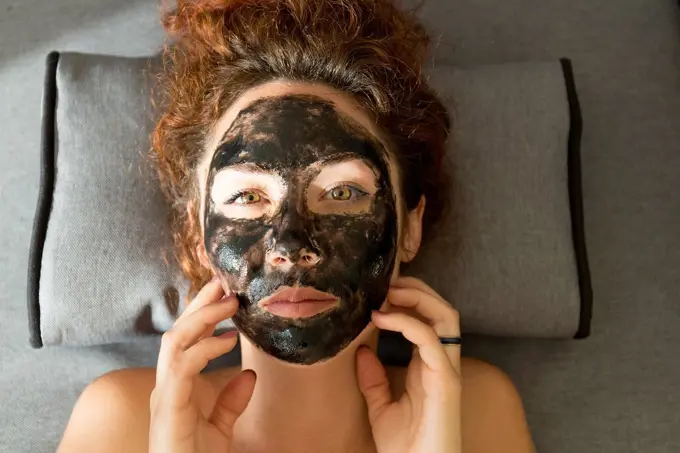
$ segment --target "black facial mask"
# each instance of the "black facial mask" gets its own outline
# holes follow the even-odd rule
[[[263,351],[284,361],[302,364],[311,364],[334,356],[348,345],[369,323],[371,309],[378,309],[386,297],[395,260],[397,235],[397,217],[394,192],[390,183],[386,150],[368,131],[336,110],[333,104],[315,96],[289,95],[257,100],[241,111],[223,138],[211,161],[206,189],[204,228],[205,245],[212,265],[223,281],[239,298],[239,310],[233,319],[238,329]],[[211,194],[216,174],[222,169],[244,164],[262,171],[276,173],[286,183],[285,192],[274,214],[252,219],[234,219],[222,215]],[[377,190],[364,212],[323,214],[309,211],[306,190],[324,165],[359,159],[374,171]],[[309,286],[337,297],[340,301],[334,308],[306,318],[287,318],[274,315],[257,306],[259,301],[283,286]],[[305,248],[321,258],[313,267],[294,266],[285,271],[269,265],[266,259],[268,253],[277,252],[296,263]]]

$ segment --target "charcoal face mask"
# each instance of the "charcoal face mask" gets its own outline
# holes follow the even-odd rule
[[[394,192],[390,183],[386,152],[381,144],[361,126],[335,110],[332,103],[311,95],[290,95],[257,100],[241,111],[223,138],[211,161],[206,189],[204,224],[205,245],[212,266],[239,300],[239,309],[233,320],[238,329],[258,347],[273,356],[292,363],[309,364],[333,357],[350,343],[369,323],[371,310],[379,308],[386,297],[395,259],[397,235],[397,218]],[[228,218],[221,214],[211,194],[216,174],[222,169],[245,164],[260,171],[276,173],[285,183],[285,192],[275,213],[252,219]],[[375,174],[376,191],[366,211],[324,214],[310,211],[307,204],[307,188],[324,165],[361,159]],[[340,303],[331,309],[306,318],[288,318],[276,316],[258,306],[258,302],[282,286],[309,286],[337,297]],[[303,249],[314,252],[321,260],[312,267],[293,266],[286,271],[267,265],[267,252],[279,252],[295,264]]]

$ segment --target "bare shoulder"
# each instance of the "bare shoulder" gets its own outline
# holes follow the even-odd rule
[[[467,453],[483,452],[488,453],[500,452],[507,453],[530,453],[535,451],[528,426],[521,398],[514,384],[507,374],[497,367],[481,360],[466,357],[462,359],[462,411],[463,451]]]
[[[57,453],[66,453],[86,451],[111,452],[127,451],[131,453],[148,451],[149,402],[150,396],[155,384],[155,370],[151,368],[137,368],[113,371],[98,378],[85,388],[81,394],[74,408]]]
[[[143,407],[148,411],[150,395],[155,386],[155,376],[156,370],[152,368],[131,368],[112,371],[97,378],[83,391],[76,406],[81,405],[86,406],[90,403],[95,403],[109,407],[113,410],[129,412],[136,411]]]
[[[485,390],[491,387],[508,391],[514,390],[514,386],[508,376],[501,370],[497,367],[488,363],[474,358],[466,357],[461,357],[461,365],[463,385],[463,391],[470,391],[484,387]],[[391,384],[396,394],[402,394],[406,376],[407,367],[396,367],[388,366],[387,371]]]
[[[514,390],[514,386],[508,375],[496,366],[484,361],[470,357],[461,357],[461,365],[463,384],[467,386],[490,386],[502,388],[506,390]]]
[[[113,371],[98,378],[85,388],[75,405],[57,453],[66,453],[87,451],[108,452],[147,452],[150,417],[150,398],[155,385],[156,370],[152,368],[133,368]],[[240,370],[236,368],[228,368],[212,373],[200,375],[196,382],[195,393],[202,411],[207,414],[211,412],[220,389]]]
[[[110,411],[118,413],[127,412],[138,412],[142,408],[149,410],[149,399],[155,385],[155,368],[131,368],[112,371],[97,378],[84,389],[74,409],[73,415],[78,415],[78,411],[86,411],[93,405],[106,408]]]
[[[532,441],[520,395],[509,376],[496,366],[474,358],[465,357],[461,358],[462,381],[462,399],[461,403],[462,413],[463,449],[464,453],[533,453],[535,449]],[[399,397],[403,391],[406,368],[388,368],[394,396]]]

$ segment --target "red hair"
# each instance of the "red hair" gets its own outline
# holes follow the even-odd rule
[[[192,294],[211,277],[210,271],[200,265],[196,249],[203,239],[197,210],[200,205],[196,167],[205,151],[205,142],[210,129],[233,101],[248,89],[271,80],[282,79],[324,83],[351,95],[389,138],[393,146],[392,152],[401,170],[403,204],[410,210],[415,208],[422,195],[428,200],[423,225],[426,232],[441,216],[445,206],[448,182],[441,166],[450,125],[446,109],[427,85],[422,69],[427,56],[429,37],[412,12],[403,11],[387,0],[178,0],[175,8],[164,13],[163,24],[170,39],[164,50],[164,68],[157,93],[162,111],[152,137],[153,154],[163,190],[172,204],[174,236],[178,260],[191,285]]]

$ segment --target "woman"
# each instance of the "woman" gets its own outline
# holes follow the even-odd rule
[[[505,374],[481,361],[460,358],[458,314],[423,281],[399,276],[400,265],[412,260],[445,205],[446,183],[441,167],[449,126],[448,114],[420,74],[429,39],[417,21],[385,0],[179,0],[176,8],[164,15],[164,25],[175,42],[164,50],[167,62],[163,77],[163,113],[152,136],[160,179],[173,207],[179,261],[197,295],[162,341],[157,369],[120,370],[101,377],[87,388],[75,407],[59,452],[311,452],[450,453],[531,452],[533,448],[518,394]],[[409,368],[384,368],[375,355],[379,329],[400,332],[415,345]],[[200,374],[208,362],[236,346],[236,330],[214,337],[216,324],[230,317],[238,328],[243,366]]]

